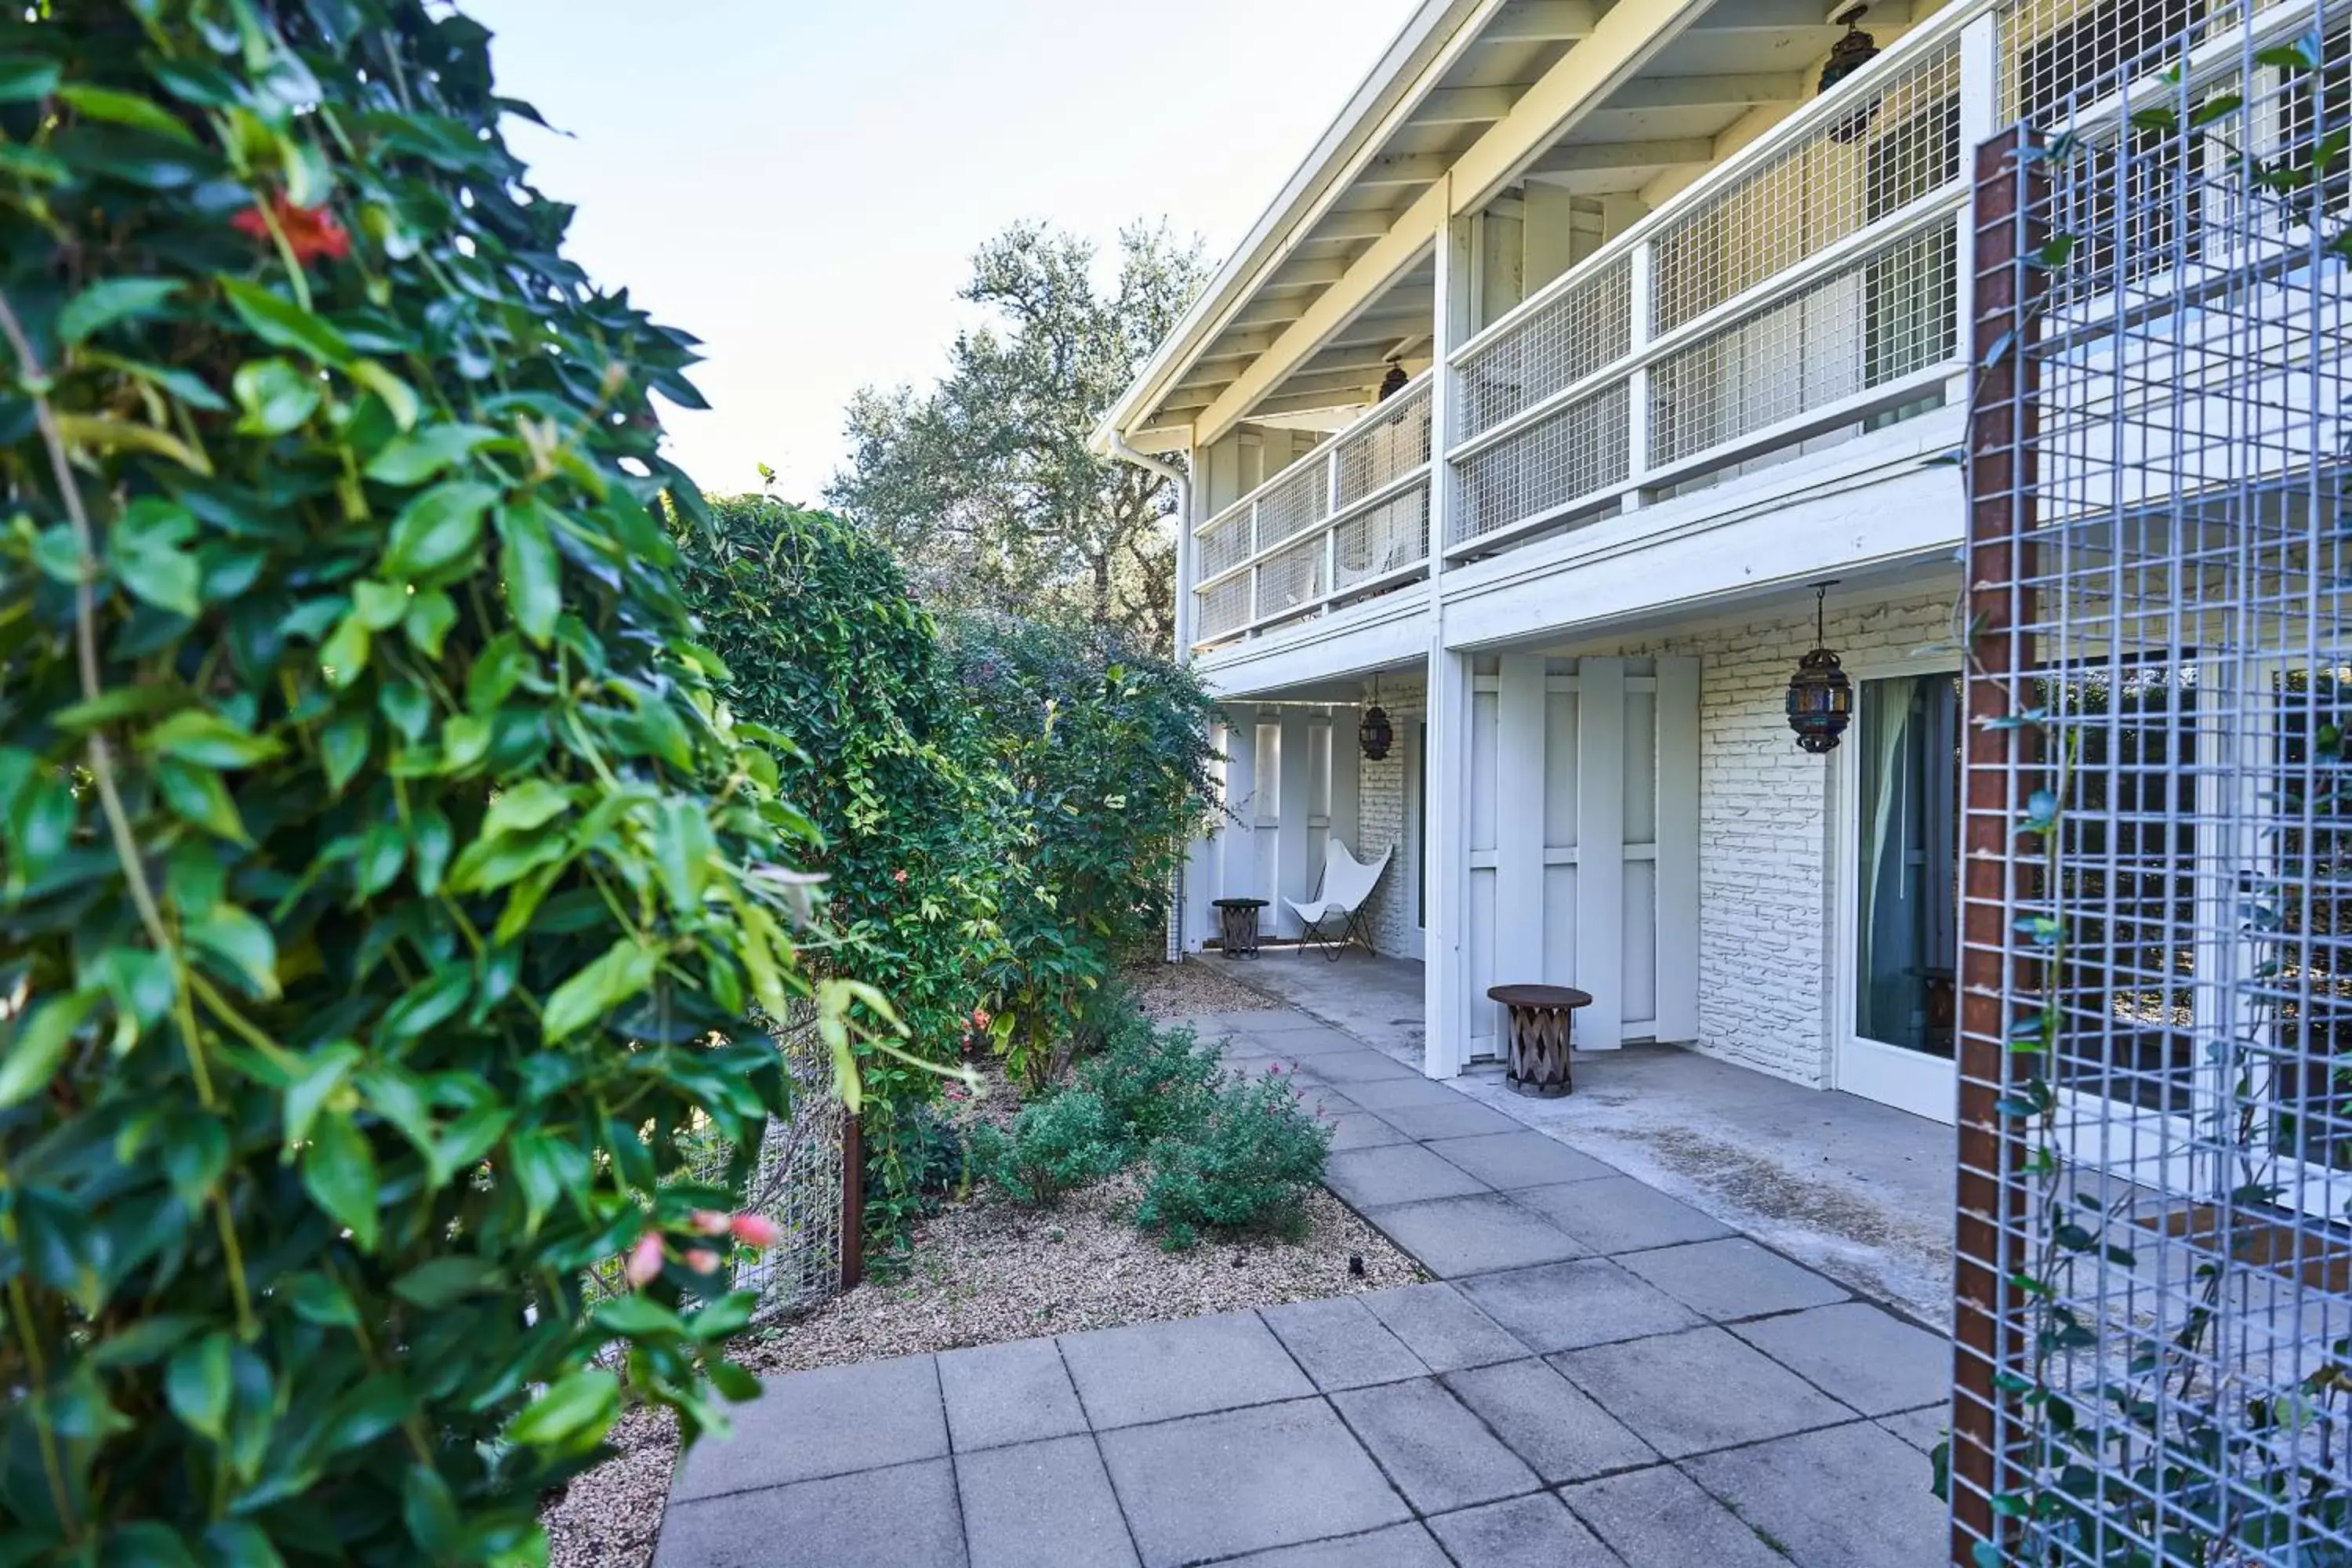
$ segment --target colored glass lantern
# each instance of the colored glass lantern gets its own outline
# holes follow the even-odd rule
[[[1377,701],[1377,679],[1375,676],[1372,704],[1362,713],[1358,729],[1359,744],[1362,754],[1367,760],[1381,761],[1389,754],[1395,737],[1390,718]]]
[[[1815,647],[1803,656],[1787,690],[1786,707],[1787,720],[1801,751],[1822,755],[1834,749],[1851,721],[1853,689],[1835,653],[1825,646],[1825,594],[1834,581],[1817,584],[1817,631]]]

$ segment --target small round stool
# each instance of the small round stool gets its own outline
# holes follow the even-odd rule
[[[1573,987],[1541,984],[1506,984],[1489,988],[1488,997],[1507,1008],[1509,1016],[1507,1081],[1514,1091],[1533,1097],[1556,1098],[1571,1093],[1570,1042],[1572,1010],[1592,1004],[1591,994]]]
[[[1219,912],[1221,950],[1226,959],[1259,956],[1259,910],[1268,906],[1269,900],[1245,898],[1229,898],[1211,900]]]

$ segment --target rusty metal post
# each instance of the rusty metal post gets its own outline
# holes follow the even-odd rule
[[[2013,851],[2040,756],[2037,731],[1990,724],[2032,704],[2037,378],[2028,345],[2031,306],[2045,275],[2024,259],[2038,249],[2046,175],[2024,128],[2015,128],[1979,147],[1975,170],[1971,411],[1967,441],[1966,598],[1969,629],[1963,808],[1953,1403],[1950,1457],[1951,1557],[1956,1568],[1973,1568],[1976,1542],[1998,1541],[2001,1527],[1991,1500],[2006,1486],[2005,1414],[2015,1403],[1996,1388],[1997,1371],[2018,1363],[2022,1331],[2007,1300],[2026,1210],[2020,1132],[1995,1105],[2007,1090],[2011,1000],[2038,982],[2012,931],[2012,907],[2028,884]]]
[[[864,1244],[864,1193],[862,1122],[857,1113],[845,1107],[842,1112],[842,1163],[840,1281],[844,1292],[854,1289],[862,1281]]]

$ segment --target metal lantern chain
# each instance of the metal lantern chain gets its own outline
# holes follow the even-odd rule
[[[1834,652],[1825,645],[1825,592],[1836,580],[1814,584],[1817,595],[1816,640],[1813,648],[1803,656],[1787,690],[1786,716],[1801,751],[1819,755],[1834,750],[1850,721],[1853,704],[1852,684]]]

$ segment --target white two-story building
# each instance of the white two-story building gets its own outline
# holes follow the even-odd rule
[[[1197,848],[1185,879],[1184,942],[1211,942],[1214,897],[1266,897],[1288,935],[1334,836],[1368,856],[1394,847],[1370,922],[1381,952],[1425,961],[1426,1069],[1444,1077],[1499,1047],[1495,983],[1549,981],[1589,990],[1577,1043],[1682,1042],[1765,1071],[1951,1118],[1961,474],[1944,460],[1963,437],[1973,147],[2196,21],[2200,0],[1428,0],[1105,422],[1102,446],[1129,454],[1182,452],[1192,480],[1180,549],[1180,638],[1223,700],[1227,826]],[[1800,750],[1783,715],[1787,684],[1817,632],[1853,681],[1853,725],[1825,756]],[[1363,756],[1357,727],[1377,703],[1397,736],[1385,758]]]

